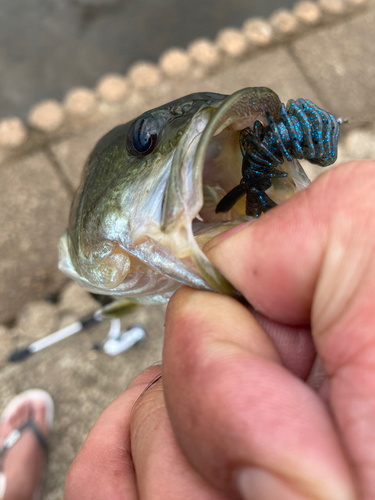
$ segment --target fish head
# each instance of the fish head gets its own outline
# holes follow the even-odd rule
[[[184,283],[197,288],[237,295],[235,291],[209,261],[201,249],[204,244],[222,231],[251,218],[245,215],[245,203],[240,199],[228,213],[216,213],[215,208],[220,199],[238,184],[241,178],[242,156],[239,139],[242,130],[253,126],[256,121],[267,124],[267,112],[277,121],[281,103],[278,96],[267,87],[246,88],[229,96],[210,93],[192,94],[149,111],[128,123],[114,128],[99,141],[87,160],[80,185],[73,199],[68,229],[60,241],[60,269],[91,292],[126,297],[160,296],[167,297]],[[297,164],[285,162],[288,179],[275,179],[271,191],[277,203],[288,197],[309,181]]]

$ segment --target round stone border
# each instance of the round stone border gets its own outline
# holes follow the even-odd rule
[[[276,10],[268,20],[263,18],[251,18],[245,21],[241,29],[227,28],[220,30],[214,41],[202,38],[190,43],[186,50],[179,48],[170,48],[161,55],[158,64],[145,61],[139,61],[130,67],[126,75],[108,74],[101,78],[94,89],[82,87],[73,88],[67,93],[63,103],[53,100],[45,100],[32,107],[24,124],[18,117],[10,117],[0,120],[0,152],[5,154],[20,151],[31,145],[36,131],[42,140],[47,141],[61,133],[76,133],[86,125],[98,122],[101,116],[120,104],[125,103],[135,93],[148,92],[163,81],[193,78],[198,75],[218,70],[219,63],[231,61],[278,43],[286,42],[299,35],[302,31],[350,14],[363,8],[373,0],[301,0],[294,5],[292,10],[282,9]]]

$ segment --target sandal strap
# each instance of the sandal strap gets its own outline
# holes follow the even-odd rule
[[[30,419],[17,429],[12,430],[4,440],[2,449],[0,451],[0,460],[2,459],[7,450],[14,446],[14,445],[20,438],[23,432],[28,429],[31,429],[40,445],[45,452],[47,449],[47,440],[42,434],[40,430],[33,419],[34,418],[30,418]]]
[[[22,425],[19,429],[20,433],[21,433],[26,429],[30,429],[32,430],[40,445],[45,452],[47,451],[47,440],[42,433],[39,428],[36,424],[34,419],[30,418],[29,420]]]

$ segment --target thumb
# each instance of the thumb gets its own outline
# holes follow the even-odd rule
[[[282,500],[355,500],[348,466],[328,411],[323,402],[313,390],[283,366],[277,352],[270,339],[246,307],[230,297],[184,288],[174,294],[167,311],[163,360],[163,375],[166,404],[173,429],[179,445],[194,468],[212,484],[232,498],[238,498],[238,492],[246,499],[257,500],[275,498]]]

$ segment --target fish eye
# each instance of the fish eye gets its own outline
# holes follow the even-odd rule
[[[141,118],[136,120],[130,127],[127,137],[127,149],[130,154],[134,156],[143,156],[152,152],[155,148],[157,144],[157,133],[155,120],[151,117],[147,118]]]

